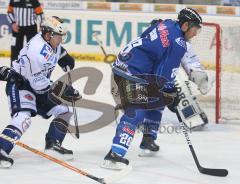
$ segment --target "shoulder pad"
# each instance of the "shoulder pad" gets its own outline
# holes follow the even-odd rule
[[[178,45],[182,47],[186,50],[187,50],[187,47],[185,39],[183,37],[179,37],[175,39],[175,41]]]

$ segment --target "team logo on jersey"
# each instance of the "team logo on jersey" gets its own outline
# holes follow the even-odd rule
[[[160,39],[162,43],[163,48],[164,47],[168,47],[170,44],[168,37],[169,33],[167,29],[166,30],[167,27],[163,24],[165,23],[160,23],[158,29],[160,33]]]
[[[124,132],[126,132],[131,135],[134,136],[135,131],[130,129],[128,126],[124,126],[123,129]]]
[[[181,37],[179,37],[175,39],[175,42],[186,50],[187,50],[186,43],[186,41]]]
[[[161,31],[166,29],[167,28],[165,24],[161,22],[159,25],[158,30]]]
[[[30,101],[33,101],[33,97],[29,94],[25,94],[27,95],[24,95],[24,99],[25,98]]]
[[[40,77],[36,77],[33,81],[34,84],[39,83],[43,81],[43,83],[46,79],[45,76],[38,76]]]
[[[54,54],[53,49],[49,46],[45,44],[44,45],[42,49],[41,48],[40,54],[44,56],[44,57],[47,61],[52,62],[55,64],[57,61],[57,59]]]

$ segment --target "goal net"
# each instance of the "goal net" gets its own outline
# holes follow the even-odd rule
[[[240,122],[239,114],[240,110],[240,40],[240,26],[234,25],[221,25],[214,23],[204,23],[201,30],[200,34],[195,37],[191,42],[193,46],[194,50],[199,57],[201,62],[209,72],[210,80],[214,80],[213,87],[209,93],[205,96],[199,95],[198,98],[202,107],[205,111],[211,121],[217,122]]]

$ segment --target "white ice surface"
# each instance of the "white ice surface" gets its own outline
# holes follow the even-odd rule
[[[164,133],[159,136],[157,142],[161,148],[157,156],[152,158],[146,158],[138,157],[141,134],[137,133],[133,142],[126,156],[130,161],[133,167],[133,171],[127,176],[117,183],[122,184],[220,184],[238,184],[240,178],[239,174],[240,170],[240,125],[218,124],[210,123],[205,131],[197,132],[193,132],[190,137],[200,162],[204,167],[215,168],[225,168],[229,170],[229,176],[222,178],[204,175],[199,173],[196,167],[184,136],[180,133]],[[96,183],[94,181],[56,164],[26,150],[16,146],[11,155],[15,161],[14,167],[10,169],[4,169],[0,170],[0,184],[84,184]],[[73,139],[69,134],[64,141],[64,146],[74,151],[74,160],[68,163],[78,168],[100,177],[109,176],[115,172],[106,170],[99,167],[104,157],[109,150],[111,145],[112,138],[115,132],[115,122],[99,130],[81,135],[79,140]],[[45,120],[37,117],[32,119],[32,124],[28,131],[23,135],[21,141],[26,144],[42,151],[43,151],[45,143],[44,138],[49,126],[50,120]],[[96,67],[104,73],[104,79],[97,91],[95,95],[87,95],[83,94],[83,98],[114,104],[112,98],[108,89],[110,80],[109,81],[110,70],[107,64],[79,62],[76,67],[87,66]],[[1,131],[8,123],[10,119],[5,91],[5,82],[0,82],[1,99],[0,100],[0,114],[1,120],[0,127]],[[78,116],[80,124],[88,122],[100,114],[93,111],[86,111],[78,109]],[[164,123],[177,126],[177,120],[174,114],[166,111],[163,118]],[[73,85],[81,91],[85,81],[81,80]],[[58,68],[53,74],[55,80],[64,73]],[[1,59],[1,65],[7,65],[7,59]]]

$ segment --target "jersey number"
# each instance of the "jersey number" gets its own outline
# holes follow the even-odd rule
[[[137,39],[130,42],[121,52],[121,54],[125,54],[130,52],[132,49],[132,48],[142,45],[142,38],[138,37]]]
[[[124,133],[120,135],[121,139],[120,137],[120,143],[129,147],[130,144],[132,140],[132,136],[127,135],[129,134]]]

